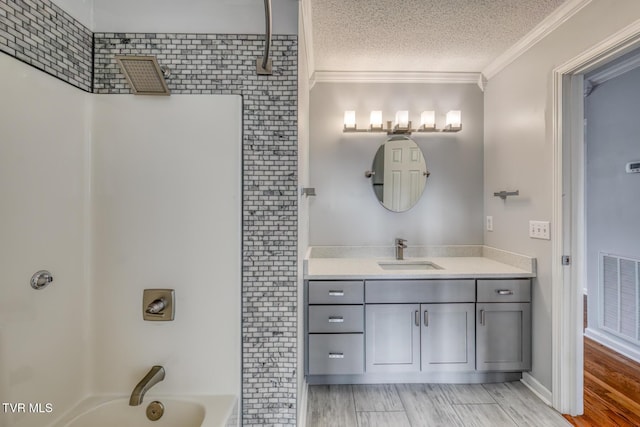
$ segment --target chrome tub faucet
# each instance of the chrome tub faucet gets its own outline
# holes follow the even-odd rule
[[[400,238],[396,238],[395,241],[395,250],[396,260],[403,260],[404,258],[404,251],[407,247],[406,243],[408,242],[404,239]]]
[[[148,390],[156,384],[164,379],[165,375],[165,371],[163,367],[156,365],[151,368],[151,369],[139,383],[135,387],[131,395],[129,403],[130,406],[137,406],[142,404],[144,396]]]

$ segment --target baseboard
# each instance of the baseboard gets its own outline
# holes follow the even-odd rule
[[[307,410],[308,400],[308,390],[309,386],[305,378],[303,381],[302,389],[299,394],[298,401],[298,424],[297,422],[298,427],[305,427],[306,425]]]
[[[521,382],[535,394],[539,398],[548,406],[552,406],[552,393],[528,372],[523,372]]]
[[[610,336],[604,332],[595,329],[587,328],[584,333],[585,337],[589,338],[606,347],[638,363],[640,363],[640,349],[635,348],[630,344],[628,344],[623,341]]]

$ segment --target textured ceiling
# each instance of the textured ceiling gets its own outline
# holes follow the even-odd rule
[[[566,0],[321,0],[312,0],[312,19],[315,71],[418,71],[479,72],[492,61],[526,34]]]

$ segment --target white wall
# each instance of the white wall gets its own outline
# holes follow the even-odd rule
[[[551,220],[552,211],[552,70],[640,17],[640,3],[636,0],[594,0],[547,37],[535,45],[489,81],[485,93],[485,136],[484,141],[485,175],[485,214],[494,216],[494,232],[485,232],[485,244],[503,249],[527,254],[538,258],[538,277],[533,286],[533,376],[551,391],[551,241],[533,240],[528,237],[528,220]],[[493,196],[493,192],[502,189],[520,189],[520,197],[510,198],[505,202]]]
[[[181,1],[169,0],[95,0],[95,32],[177,32],[231,34],[264,34],[265,28],[264,2],[260,0],[185,0]],[[272,21],[274,34],[297,34],[298,0],[272,0]]]
[[[63,414],[87,392],[86,381],[88,277],[88,174],[89,134],[85,114],[91,96],[6,55],[0,55],[0,188],[0,291],[0,402],[33,402],[54,403],[54,416]],[[12,417],[0,409],[0,426],[38,427],[49,421],[52,415],[23,414]],[[29,284],[30,276],[40,269],[49,269],[55,281],[45,289],[34,291]]]
[[[590,95],[585,98],[585,115],[587,122],[585,137],[586,141],[586,171],[587,269],[589,304],[589,328],[599,329],[598,321],[599,277],[599,256],[601,252],[640,259],[640,227],[638,223],[640,208],[640,174],[626,174],[624,165],[631,161],[640,161],[640,123],[637,119],[637,115],[640,110],[640,67],[597,86]],[[631,322],[635,323],[635,313],[625,313],[633,316]]]
[[[395,237],[407,238],[409,245],[481,244],[483,240],[483,100],[483,95],[478,86],[470,84],[373,84],[317,83],[311,91],[310,110],[310,185],[317,188],[318,196],[310,200],[310,245],[392,245]],[[343,134],[343,115],[345,110],[356,110],[358,125],[368,127],[370,110],[383,110],[383,120],[393,120],[396,110],[409,110],[414,123],[419,122],[419,113],[424,110],[435,110],[438,128],[444,127],[444,114],[453,108],[462,110],[463,131],[456,133],[415,134],[411,136],[421,149],[426,159],[427,168],[431,173],[422,197],[412,209],[402,213],[390,212],[379,203],[373,192],[370,180],[365,178],[364,171],[370,170],[377,149],[388,137],[385,133],[363,134]]]
[[[94,277],[92,294],[92,315],[96,321],[93,330],[93,392],[128,395],[153,364],[164,365],[167,377],[151,393],[179,394],[183,393],[236,394],[240,393],[241,333],[240,327],[241,251],[241,98],[237,96],[191,96],[149,97],[100,95],[94,97],[93,136]],[[142,320],[142,293],[144,288],[174,288],[176,298],[176,316],[173,322],[150,322]]]

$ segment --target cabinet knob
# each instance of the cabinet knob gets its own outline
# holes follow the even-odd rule
[[[500,295],[513,295],[513,291],[508,289],[499,289],[495,291]]]
[[[330,290],[329,292],[329,296],[344,296],[344,291],[342,290]]]
[[[344,318],[342,317],[336,316],[332,316],[328,318],[328,322],[331,323],[342,323],[344,322]]]
[[[344,357],[344,353],[329,353],[329,358],[332,359],[343,359]]]

